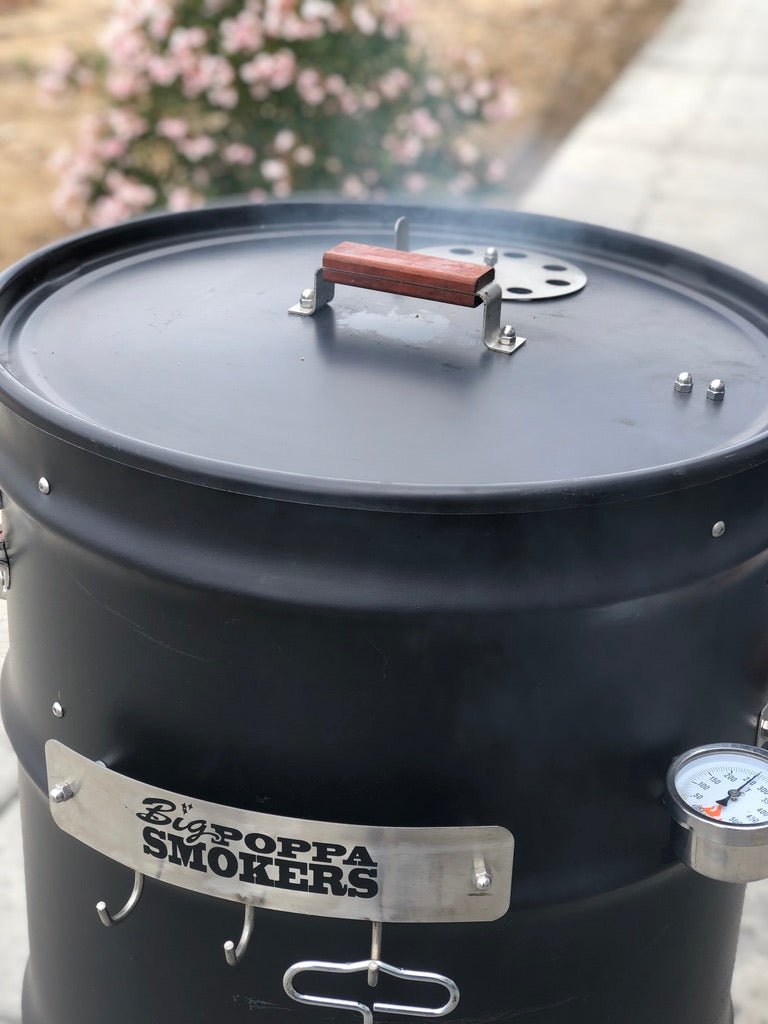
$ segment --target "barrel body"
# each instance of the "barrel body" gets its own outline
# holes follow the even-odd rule
[[[11,649],[3,674],[3,716],[20,761],[31,952],[24,997],[24,1024],[133,1024],[145,1020],[235,1023],[255,1012],[278,1024],[289,1011],[311,1024],[321,1011],[292,1003],[282,989],[283,972],[296,960],[361,960],[369,955],[370,930],[364,923],[258,910],[249,953],[235,971],[226,966],[220,944],[240,931],[239,907],[149,880],[138,909],[119,928],[103,929],[93,908],[99,899],[118,907],[130,891],[130,873],[56,829],[50,816],[43,749],[50,737],[145,783],[229,805],[305,819],[386,826],[503,825],[516,837],[511,910],[494,923],[384,925],[384,952],[392,964],[449,975],[461,988],[461,1019],[524,1019],[535,1024],[726,1024],[743,888],[698,877],[673,859],[663,779],[673,755],[700,742],[754,739],[754,716],[764,702],[768,637],[768,474],[762,467],[670,494],[569,508],[473,514],[387,512],[267,499],[188,483],[123,465],[63,441],[2,408],[0,470],[11,577],[9,604]],[[315,977],[316,992],[372,1003],[364,978]],[[376,999],[414,1002],[406,984],[383,978]],[[349,1012],[324,1010],[325,1020],[349,1020]],[[727,521],[726,535],[714,541],[710,526]],[[36,486],[43,472],[52,486],[46,496]],[[50,713],[56,699],[65,707],[63,719]]]

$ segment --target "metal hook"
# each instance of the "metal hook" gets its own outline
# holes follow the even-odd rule
[[[407,216],[401,216],[395,221],[394,230],[395,249],[406,252],[410,251],[410,226]]]
[[[382,922],[373,921],[372,926],[371,948],[370,959],[370,965],[368,971],[367,980],[369,987],[376,987],[379,979],[379,962],[381,961],[382,949]]]
[[[105,902],[101,901],[97,903],[96,908],[97,913],[102,924],[107,928],[120,923],[128,917],[135,908],[141,898],[144,882],[144,876],[137,871],[134,874],[133,889],[127,901],[121,910],[112,916],[108,910]]]
[[[227,964],[231,967],[237,967],[243,958],[246,951],[252,934],[254,921],[254,907],[251,905],[244,905],[244,918],[243,925],[240,937],[236,945],[232,940],[227,940],[224,944],[224,951]]]

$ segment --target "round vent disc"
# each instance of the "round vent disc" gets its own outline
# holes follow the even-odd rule
[[[499,249],[496,262],[492,264],[492,257],[486,257],[486,247],[468,244],[418,249],[418,252],[450,259],[464,259],[469,262],[480,263],[486,262],[494,266],[497,283],[501,286],[503,299],[510,301],[526,301],[557,298],[580,291],[587,284],[587,274],[572,263],[559,257],[523,249]]]

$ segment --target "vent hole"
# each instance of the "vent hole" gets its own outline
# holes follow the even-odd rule
[[[527,288],[523,287],[507,287],[506,291],[513,294],[519,294],[523,295],[532,293],[532,289]]]
[[[571,282],[566,280],[560,279],[548,279],[546,282],[547,284],[555,286],[565,287],[569,286]]]
[[[475,251],[469,248],[463,247],[455,247],[450,250],[452,253],[462,255],[467,254],[471,254]]]
[[[554,271],[559,271],[561,272],[567,270],[567,267],[563,265],[553,264],[547,264],[543,265],[543,269]]]
[[[527,254],[525,253],[513,251],[505,251],[503,254],[504,257],[512,259],[522,259],[526,258]]]

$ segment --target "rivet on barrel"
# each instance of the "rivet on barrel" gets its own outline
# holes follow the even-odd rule
[[[49,494],[51,489],[50,484],[46,477],[41,477],[38,481],[38,489],[41,493],[46,495]]]
[[[682,393],[689,393],[692,391],[693,383],[692,375],[688,372],[685,371],[678,374],[674,385],[675,391]]]
[[[486,248],[484,255],[483,260],[486,265],[493,266],[498,262],[498,248],[491,246]]]
[[[511,324],[505,324],[502,329],[499,336],[499,341],[504,345],[512,345],[516,339],[516,330]]]
[[[52,712],[55,717],[60,719],[64,717],[65,710],[62,704],[57,700],[52,705]]]
[[[311,309],[314,303],[315,297],[314,289],[304,289],[301,294],[300,301],[301,308]]]
[[[712,536],[716,538],[722,537],[726,530],[726,526],[724,521],[718,521],[713,525],[712,530]]]

